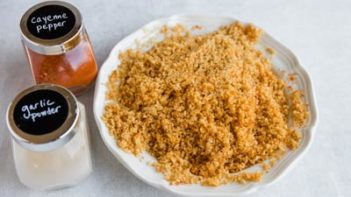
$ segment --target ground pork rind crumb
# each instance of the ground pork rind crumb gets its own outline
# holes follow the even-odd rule
[[[171,184],[186,184],[199,183],[203,185],[216,186],[233,182],[239,183],[256,182],[262,179],[262,172],[242,172],[255,164],[262,164],[265,169],[269,170],[264,161],[271,160],[271,165],[289,150],[298,148],[301,135],[297,129],[303,126],[309,115],[299,90],[287,95],[285,82],[277,77],[273,71],[271,62],[255,46],[261,36],[261,30],[252,25],[246,25],[236,22],[209,34],[194,36],[179,25],[172,29],[165,27],[160,31],[166,36],[164,40],[155,44],[149,51],[128,50],[120,54],[120,66],[109,76],[107,97],[109,101],[105,107],[103,120],[120,148],[127,152],[138,155],[143,151],[147,151],[156,158],[157,162],[153,164],[156,170],[164,175]],[[294,128],[289,128],[288,124],[289,114],[293,114]]]

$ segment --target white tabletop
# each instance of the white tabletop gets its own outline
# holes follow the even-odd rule
[[[150,21],[159,18],[181,13],[231,15],[243,21],[250,21],[264,29],[291,49],[299,58],[301,62],[313,79],[319,112],[319,122],[314,141],[311,148],[307,153],[289,173],[273,185],[263,188],[251,195],[259,197],[268,196],[300,197],[315,196],[324,197],[337,196],[351,196],[351,170],[349,166],[351,161],[351,5],[351,1],[344,0],[297,0],[284,2],[277,0],[218,1],[208,0],[204,1],[156,0],[126,0],[80,1],[76,0],[72,2],[80,9],[84,17],[86,26],[94,46],[97,60],[100,65],[117,42],[130,33]],[[156,189],[140,181],[124,168],[105,147],[102,141],[93,118],[92,108],[93,96],[93,89],[78,98],[87,106],[89,120],[92,136],[92,146],[94,157],[94,171],[90,177],[77,186],[62,190],[46,192],[39,192],[28,189],[21,184],[16,176],[10,144],[10,136],[5,123],[5,113],[7,106],[13,97],[22,89],[34,83],[19,38],[19,19],[26,10],[37,1],[29,0],[23,1],[0,0],[0,115],[0,196],[143,196],[174,196],[166,192]]]

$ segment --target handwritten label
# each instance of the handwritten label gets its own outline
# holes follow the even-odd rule
[[[47,5],[36,10],[31,13],[27,21],[27,27],[30,32],[35,36],[39,38],[46,39],[53,39],[58,38],[66,34],[74,27],[75,21],[75,17],[72,11],[65,7],[58,5]]]
[[[58,113],[60,108],[61,108],[61,105],[55,106],[55,102],[53,101],[43,99],[38,102],[34,103],[36,104],[24,105],[22,108],[23,116],[25,119],[29,119],[35,122],[37,118],[45,117],[48,116],[53,115]],[[38,110],[38,109],[42,110],[38,112],[34,112]]]
[[[60,93],[50,90],[42,89],[44,90],[38,90],[30,93],[21,98],[15,107],[13,116],[17,127],[23,131],[30,134],[36,135],[40,135],[49,133],[59,128],[65,121],[68,115],[68,105],[66,100]]]
[[[38,34],[43,30],[46,30],[50,32],[59,28],[61,28],[65,27],[65,23],[68,22],[64,19],[68,19],[67,15],[68,14],[64,13],[60,15],[50,15],[42,17],[32,17],[30,20],[32,24],[37,24],[36,26],[36,30]]]

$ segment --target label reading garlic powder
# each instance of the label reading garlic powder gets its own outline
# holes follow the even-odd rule
[[[72,11],[64,6],[56,5],[48,5],[37,9],[30,15],[27,21],[27,27],[30,33],[39,38],[44,39],[53,39],[61,37],[67,34],[74,26],[76,20],[74,15]]]
[[[39,91],[32,92],[22,97],[15,107],[14,110],[13,116],[16,126],[23,131],[29,134],[36,135],[41,135],[49,133],[59,128],[65,121],[67,117],[68,113],[68,104],[66,100],[60,93],[50,90],[37,90]]]

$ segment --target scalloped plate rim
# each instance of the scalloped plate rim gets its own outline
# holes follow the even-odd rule
[[[106,85],[101,80],[105,68],[109,66],[109,60],[117,57],[119,47],[132,39],[139,34],[145,29],[155,26],[157,24],[163,24],[167,22],[183,20],[193,20],[194,18],[208,20],[215,20],[238,21],[235,17],[228,16],[192,15],[181,14],[179,15],[174,15],[167,18],[163,18],[156,20],[150,22],[138,29],[121,40],[114,46],[106,59],[101,66],[100,71],[96,80],[93,107],[94,117],[99,130],[100,135],[109,151],[116,157],[118,161],[134,175],[144,182],[154,187],[174,193],[179,195],[188,196],[232,196],[250,193],[260,188],[265,187],[277,181],[291,169],[293,165],[297,163],[311,146],[318,120],[317,113],[317,107],[313,89],[313,83],[305,69],[301,65],[297,57],[285,46],[271,36],[265,31],[265,38],[282,50],[288,57],[292,59],[294,68],[295,68],[306,82],[308,93],[308,101],[311,113],[309,126],[305,130],[308,134],[308,138],[306,144],[302,147],[300,146],[296,151],[300,150],[299,154],[295,154],[293,158],[286,162],[284,168],[279,170],[277,174],[267,183],[249,184],[247,189],[236,193],[222,193],[219,191],[216,193],[190,192],[184,192],[173,189],[178,186],[170,186],[167,181],[157,182],[151,181],[134,170],[115,149],[122,150],[115,144],[113,148],[106,138],[113,138],[109,134],[107,128],[104,128],[101,118],[98,114],[98,109],[97,98],[102,94],[106,94],[99,87]]]

